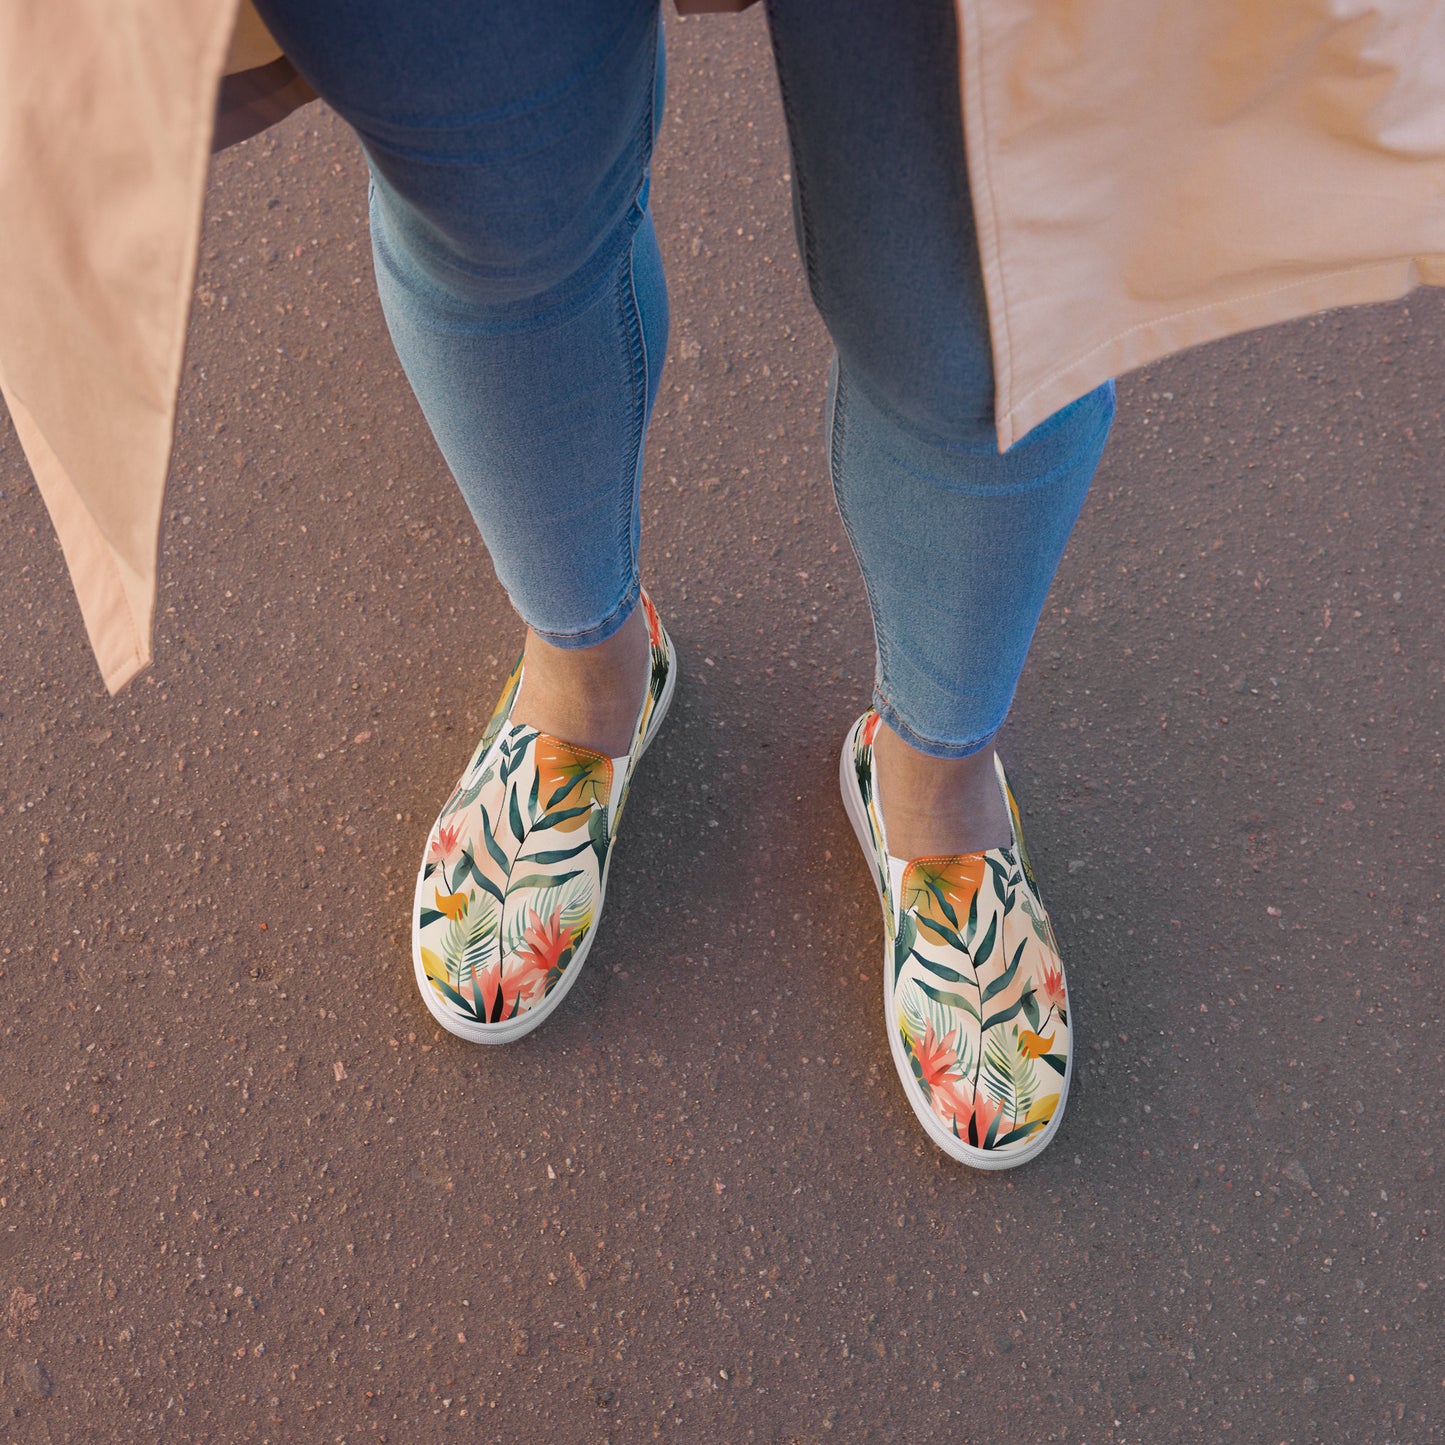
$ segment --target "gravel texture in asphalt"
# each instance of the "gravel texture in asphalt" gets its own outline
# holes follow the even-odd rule
[[[785,140],[759,11],[738,20],[671,23],[671,105],[654,195],[672,285],[673,337],[645,473],[645,575],[682,651],[676,707],[635,782],[598,943],[564,1008],[523,1044],[480,1051],[438,1031],[414,994],[407,917],[419,852],[521,638],[392,354],[373,289],[359,149],[320,106],[218,159],[213,176],[163,544],[156,667],[114,701],[99,687],[54,539],[8,423],[0,424],[0,506],[6,546],[0,638],[0,1440],[813,1440],[1370,1442],[1445,1439],[1441,836],[1441,457],[1445,455],[1445,300],[1430,293],[1223,342],[1122,380],[1118,424],[1039,633],[1003,745],[1069,965],[1080,1052],[1068,1117],[1048,1153],[1012,1176],[971,1174],[927,1146],[895,1080],[881,1021],[878,904],[836,795],[836,748],[872,677],[868,615],[824,472],[821,413],[828,354],[795,258]]]

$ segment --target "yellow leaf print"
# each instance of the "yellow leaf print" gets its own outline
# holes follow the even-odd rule
[[[1052,1032],[1045,1038],[1030,1030],[1024,1030],[1020,1036],[1019,1043],[1021,1052],[1029,1058],[1036,1059],[1049,1052],[1052,1048],[1056,1034]]]
[[[974,898],[982,884],[985,866],[982,853],[947,858],[919,859],[910,863],[905,871],[902,888],[902,904],[905,909],[915,911],[919,916],[958,931],[964,927]]]
[[[460,921],[466,913],[470,899],[470,894],[461,892],[443,895],[437,890],[436,895],[436,909],[453,921]]]
[[[431,949],[422,946],[420,952],[426,974],[431,978],[447,981],[447,970],[441,958]]]
[[[1029,1110],[1025,1120],[1025,1124],[1040,1124],[1047,1123],[1052,1117],[1058,1105],[1060,1098],[1059,1092],[1040,1097]]]

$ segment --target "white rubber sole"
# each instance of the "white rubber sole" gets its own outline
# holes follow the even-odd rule
[[[499,1045],[516,1041],[539,1027],[561,1004],[579,976],[601,921],[611,860],[616,840],[610,837],[607,858],[603,866],[593,926],[570,961],[565,972],[553,990],[539,1005],[512,1019],[495,1024],[477,1023],[452,1015],[437,995],[424,968],[417,924],[426,877],[425,849],[414,892],[412,936],[414,973],[419,993],[432,1018],[451,1034],[474,1044]],[[622,783],[626,787],[652,741],[656,738],[673,698],[678,670],[676,651],[667,637],[671,667],[642,743]]]
[[[1071,1081],[1074,1052],[1072,1039],[1057,1107],[1043,1134],[1022,1148],[1006,1151],[982,1150],[958,1138],[946,1128],[919,1091],[894,1022],[892,990],[892,960],[887,949],[892,922],[884,918],[885,948],[883,963],[883,997],[885,1025],[891,1053],[907,1101],[928,1137],[946,1154],[964,1164],[984,1171],[999,1171],[1017,1167],[1037,1157],[1053,1139],[1061,1124]],[[840,790],[846,811],[876,883],[876,856],[871,831],[853,763],[855,737],[862,718],[847,732],[840,760]],[[884,904],[882,889],[878,888],[880,907]]]

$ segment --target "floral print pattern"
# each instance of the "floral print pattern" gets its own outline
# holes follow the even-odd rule
[[[610,854],[635,764],[654,735],[670,700],[675,677],[672,647],[648,595],[641,597],[650,643],[651,666],[648,687],[629,754],[617,759],[555,739],[509,717],[523,673],[519,658],[477,747],[430,833],[417,883],[413,917],[414,963],[418,986],[431,1014],[452,1032],[476,1042],[506,1042],[530,1031],[558,1004],[579,971],[597,926]]]
[[[1013,846],[970,855],[902,860],[888,856],[874,778],[873,742],[881,719],[870,709],[850,733],[842,761],[843,799],[874,869],[885,916],[885,1007],[893,1056],[910,1102],[932,1138],[951,1155],[980,1168],[1006,1168],[1035,1156],[1053,1135],[1066,1097],[1071,1070],[1068,996],[1058,944],[1025,850],[1017,805],[1000,766],[999,777],[1012,819]]]

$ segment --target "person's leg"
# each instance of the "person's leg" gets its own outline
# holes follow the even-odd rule
[[[986,308],[968,189],[958,85],[956,22],[951,0],[769,0],[769,15],[792,147],[799,237],[812,293],[836,346],[828,442],[835,493],[867,585],[879,652],[874,703],[886,724],[875,742],[891,850],[902,857],[969,852],[1008,841],[1008,820],[994,774],[992,740],[1004,719],[1052,578],[1105,443],[1114,407],[1110,384],[1055,415],[1001,456],[996,446]]]
[[[647,636],[637,604],[638,494],[643,438],[666,350],[667,304],[660,256],[647,208],[647,168],[662,98],[657,0],[595,0],[558,9],[511,0],[462,7],[445,0],[261,0],[262,15],[300,71],[358,133],[372,171],[371,220],[377,280],[393,342],[433,432],[475,518],[503,585],[528,627],[527,666],[513,715],[555,735],[614,754],[626,751],[647,671]]]
[[[659,253],[647,210],[647,168],[661,95],[657,0],[588,0],[562,7],[507,0],[467,6],[448,0],[261,0],[263,15],[302,73],[359,133],[372,171],[371,222],[378,287],[394,343],[429,423],[478,523],[501,581],[530,629],[524,667],[508,679],[494,714],[427,837],[412,903],[412,967],[421,998],[437,1023],[473,1043],[507,1044],[544,1022],[568,994],[597,935],[614,839],[633,770],[668,709],[676,673],[670,643],[637,578],[638,490],[644,434],[666,346],[666,303]],[[454,639],[465,655],[480,648],[473,633]]]

